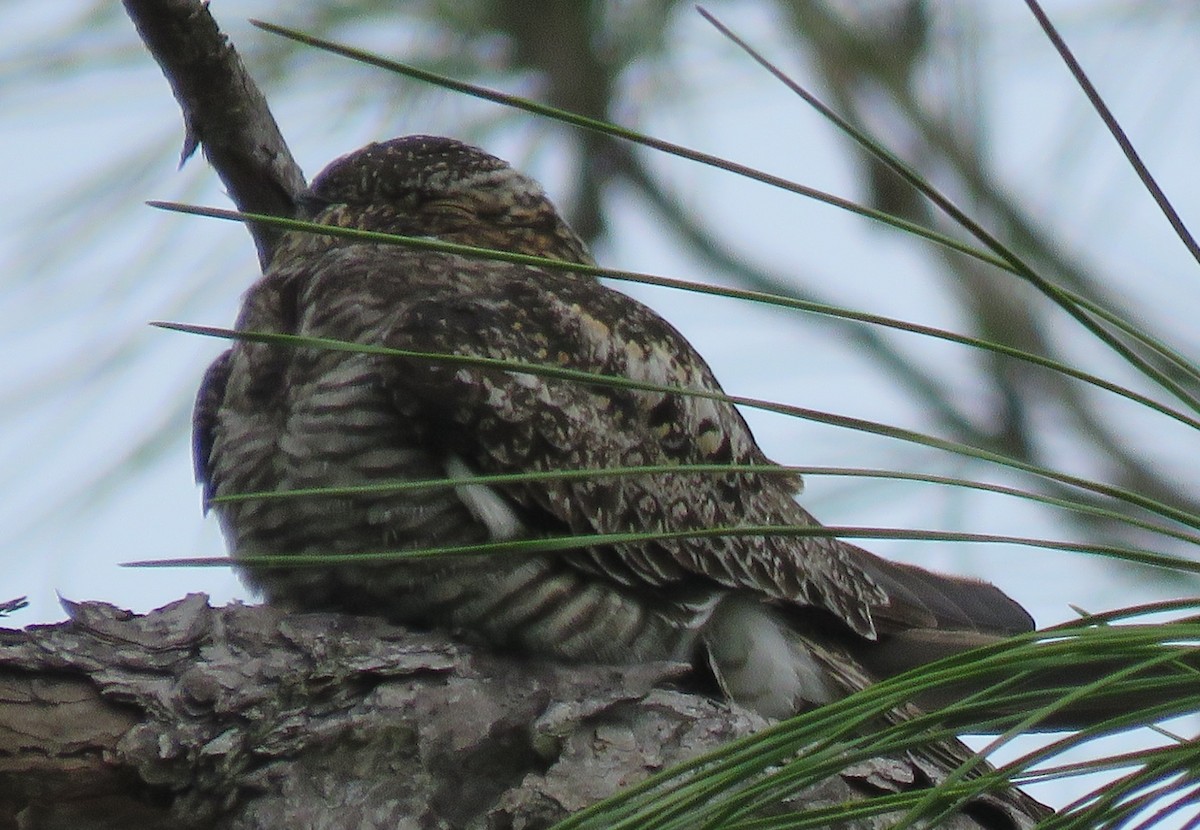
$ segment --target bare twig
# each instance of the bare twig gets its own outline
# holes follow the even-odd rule
[[[236,51],[218,27],[203,0],[124,0],[124,5],[145,44],[165,74],[182,109],[186,131],[181,156],[181,165],[201,145],[236,206],[243,211],[290,217],[295,215],[296,197],[306,186],[304,175],[295,162],[262,93],[247,72]],[[261,265],[265,268],[273,254],[279,230],[247,224],[255,242]]]

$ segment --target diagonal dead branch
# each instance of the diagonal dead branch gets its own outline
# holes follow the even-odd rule
[[[288,217],[295,216],[296,197],[306,186],[304,175],[293,158],[264,97],[242,63],[237,51],[221,32],[203,0],[123,0],[126,11],[169,82],[182,110],[186,131],[181,156],[181,165],[200,145],[239,210]],[[249,224],[262,267],[268,265],[281,232],[277,229]]]

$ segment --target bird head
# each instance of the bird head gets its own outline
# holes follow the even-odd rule
[[[585,244],[569,227],[537,183],[498,158],[467,144],[449,138],[415,135],[367,145],[332,162],[314,180],[301,200],[313,222],[409,236],[429,237],[450,242],[575,262],[592,263]]]

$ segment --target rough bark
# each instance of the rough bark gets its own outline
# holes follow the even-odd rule
[[[70,621],[20,630],[0,629],[0,828],[97,830],[101,828],[315,828],[367,830],[374,828],[544,828],[622,787],[764,726],[754,714],[672,687],[684,668],[670,663],[623,668],[540,664],[474,650],[436,634],[412,632],[373,618],[289,613],[262,605],[213,608],[197,593],[148,615],[135,615],[103,603],[70,604]],[[914,771],[884,760],[847,771],[792,799],[792,806],[815,807],[868,797]],[[846,829],[888,827],[887,816],[845,823]],[[956,816],[944,827],[978,827],[968,816]]]

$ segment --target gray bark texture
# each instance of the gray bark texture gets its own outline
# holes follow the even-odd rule
[[[540,664],[478,651],[437,634],[412,632],[373,618],[284,611],[264,606],[210,607],[204,595],[196,594],[141,616],[98,602],[68,604],[69,622],[0,631],[0,828],[98,830],[102,828],[320,828],[331,830],[386,828],[543,828],[631,783],[761,728],[765,722],[751,713],[670,686],[685,668],[674,664],[622,667]],[[876,765],[857,765],[792,801],[812,808],[870,796],[915,773],[906,764],[883,760]],[[887,816],[843,824],[845,828],[886,828]],[[945,827],[978,827],[968,816],[955,816]]]

